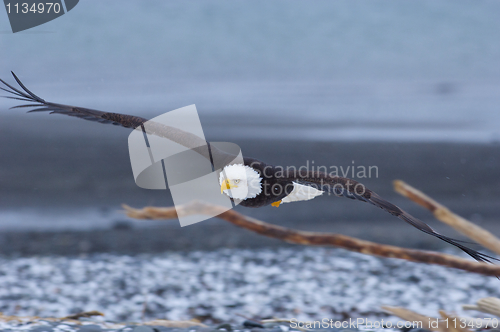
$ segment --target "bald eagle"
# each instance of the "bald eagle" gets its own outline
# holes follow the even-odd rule
[[[457,247],[478,261],[490,263],[497,259],[465,246],[462,242],[441,234],[432,229],[429,225],[414,217],[354,180],[317,171],[300,170],[286,171],[282,168],[267,164],[259,160],[245,157],[242,164],[226,164],[219,175],[219,183],[221,187],[221,193],[235,199],[241,200],[240,205],[255,208],[271,205],[277,207],[282,203],[309,200],[326,192],[339,196],[343,196],[351,199],[369,203],[384,210],[421,231]],[[47,111],[51,114],[61,114],[107,124],[111,124],[134,129],[145,124],[149,120],[136,116],[106,112],[79,107],[60,104],[46,101],[28,90],[13,72],[11,73],[21,89],[15,87],[0,79],[4,86],[0,88],[10,94],[7,98],[23,101],[30,103],[12,107],[13,108],[34,108],[27,112],[43,112]],[[169,126],[164,126],[153,133],[174,141],[189,148],[199,147],[201,138]],[[232,160],[233,158],[215,147],[211,147],[211,153],[221,160]],[[197,150],[207,158],[211,158],[206,152],[205,148]],[[208,141],[203,144],[209,145]]]

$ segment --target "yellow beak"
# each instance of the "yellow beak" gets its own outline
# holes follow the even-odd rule
[[[221,195],[224,191],[225,190],[232,189],[237,187],[238,186],[232,185],[231,185],[230,181],[227,179],[225,179],[221,185]]]

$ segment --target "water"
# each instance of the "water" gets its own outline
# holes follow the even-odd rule
[[[148,81],[152,79],[204,79],[212,82],[218,79],[274,79],[293,80],[390,78],[414,80],[420,78],[455,79],[486,78],[498,79],[500,51],[498,14],[500,5],[497,1],[421,1],[417,2],[367,1],[354,4],[348,1],[319,2],[258,1],[252,2],[192,1],[150,2],[109,0],[104,2],[81,2],[73,11],[57,20],[19,34],[11,34],[5,13],[1,12],[2,50],[2,71],[13,69],[27,73],[45,75],[32,78],[42,82],[65,78],[80,81],[84,78],[94,81],[102,79],[129,79]]]
[[[245,2],[159,1],[139,2],[106,1],[102,2],[80,2],[74,10],[58,19],[22,33],[11,34],[5,13],[0,10],[0,75],[5,79],[13,69],[34,90],[46,99],[109,110],[152,116],[195,102],[205,125],[231,122],[231,128],[224,127],[228,136],[311,139],[318,140],[379,140],[492,142],[500,139],[498,106],[500,98],[500,22],[497,18],[500,3],[496,1],[435,1],[406,2],[368,1],[354,4],[348,1],[326,2]],[[1,109],[15,104],[1,100]]]

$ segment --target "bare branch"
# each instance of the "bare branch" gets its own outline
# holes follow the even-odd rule
[[[64,317],[60,319],[63,320],[69,319],[72,320],[77,320],[80,318],[88,318],[94,316],[104,316],[104,314],[98,311],[94,311],[96,310],[92,311],[82,312]]]
[[[291,229],[267,223],[241,214],[233,210],[226,211],[221,207],[194,202],[189,204],[177,207],[183,215],[194,214],[210,214],[238,226],[262,235],[295,244],[325,246],[334,246],[365,254],[383,257],[402,259],[415,262],[445,266],[481,274],[493,276],[500,275],[500,266],[471,261],[450,255],[426,251],[407,249],[394,246],[379,244],[339,234],[311,232]],[[123,205],[128,216],[137,219],[177,219],[177,213],[174,207],[165,208],[153,207],[146,207],[142,209],[136,209]]]
[[[429,331],[440,332],[447,332],[443,325],[438,323],[437,326],[430,323],[437,320],[431,317],[425,316],[405,308],[400,307],[384,306],[380,307],[385,311],[405,320],[411,322],[415,324],[418,323],[418,326],[424,329]]]
[[[468,310],[475,310],[494,315],[498,317],[500,317],[500,299],[493,297],[486,297],[488,298],[483,298],[477,301],[477,305],[462,305],[463,309]]]
[[[483,326],[488,326],[488,320],[485,320],[478,318],[456,317],[448,314],[442,310],[438,311],[441,317],[440,319],[423,315],[401,307],[381,306],[382,309],[392,314],[416,325],[414,328],[419,327],[423,328],[423,329],[435,332],[472,332],[468,327],[472,327],[475,329],[480,329],[485,327]]]
[[[488,231],[453,213],[447,208],[413,187],[400,180],[397,180],[393,182],[395,191],[408,198],[416,203],[432,212],[437,219],[452,227],[464,235],[494,252],[500,255],[500,240]]]

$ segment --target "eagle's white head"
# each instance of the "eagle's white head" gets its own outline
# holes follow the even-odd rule
[[[250,167],[242,164],[233,164],[225,167],[221,172],[219,178],[219,182],[221,186],[221,193],[223,193],[234,199],[241,199],[243,200],[255,197],[262,192],[262,185],[261,183],[262,179],[257,171]]]

